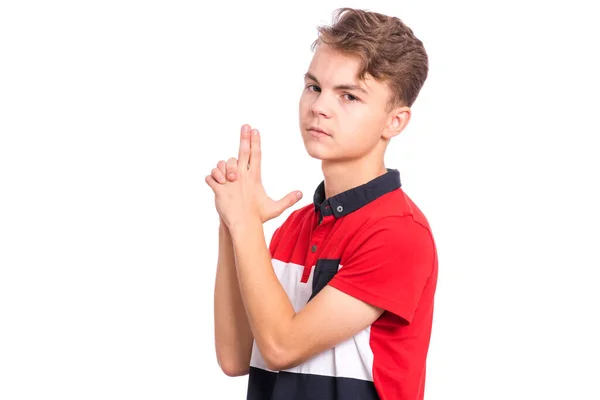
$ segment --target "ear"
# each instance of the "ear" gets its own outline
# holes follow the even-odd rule
[[[410,119],[411,115],[411,111],[410,107],[404,106],[395,108],[391,113],[390,111],[388,123],[385,130],[384,129],[383,137],[388,140],[396,136],[402,132],[407,125]]]

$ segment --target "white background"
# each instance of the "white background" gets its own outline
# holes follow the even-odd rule
[[[239,127],[246,122],[262,130],[264,182],[268,193],[277,198],[299,188],[305,196],[295,208],[308,204],[322,177],[319,162],[306,155],[298,129],[298,102],[318,25],[329,23],[335,7],[350,6],[395,15],[404,20],[424,43],[430,58],[430,75],[414,107],[411,123],[387,150],[386,166],[400,169],[403,187],[429,218],[438,246],[440,265],[435,318],[428,362],[426,399],[600,399],[599,293],[598,134],[599,78],[597,14],[581,2],[382,1],[218,2],[202,6],[198,1],[120,1],[2,1],[0,14],[0,399],[244,399],[247,377],[227,378],[218,368],[214,354],[212,301],[217,252],[217,219],[213,196],[203,179],[220,159],[236,156]],[[290,211],[264,226],[268,239]]]

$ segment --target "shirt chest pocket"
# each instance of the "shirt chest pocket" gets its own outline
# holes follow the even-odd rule
[[[338,259],[318,259],[316,263],[313,277],[312,286],[312,293],[308,301],[309,301],[321,291],[328,283],[334,276],[338,271],[340,260]]]

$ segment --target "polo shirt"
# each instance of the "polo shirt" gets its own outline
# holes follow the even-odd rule
[[[269,370],[254,341],[248,380],[247,400],[371,400],[423,400],[426,371],[426,358],[430,341],[437,274],[437,250],[428,222],[420,210],[402,189],[398,170],[388,168],[386,173],[366,183],[326,199],[324,181],[316,189],[312,203],[292,212],[272,236],[269,246],[274,271],[297,313],[327,284],[356,298],[385,310],[379,318],[363,331],[295,367],[280,371]]]

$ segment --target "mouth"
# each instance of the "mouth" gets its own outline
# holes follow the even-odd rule
[[[319,128],[312,126],[308,128],[308,131],[314,136],[322,136],[327,135],[325,136],[330,136],[327,132]]]

